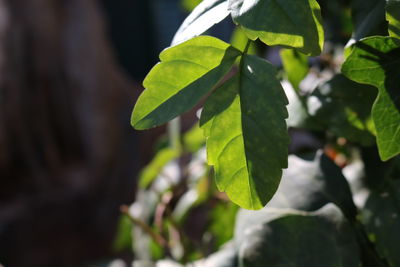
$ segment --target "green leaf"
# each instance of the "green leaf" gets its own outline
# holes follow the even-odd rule
[[[294,89],[299,90],[299,85],[301,81],[305,78],[308,73],[309,69],[308,62],[308,57],[305,55],[293,49],[283,49],[279,52],[281,57],[283,66],[289,81],[292,85]]]
[[[201,118],[201,127],[205,130],[207,150],[207,162],[215,167],[216,181],[218,189],[227,193],[231,200],[242,207],[249,209],[260,209],[271,199],[279,184],[283,168],[287,167],[287,157],[289,140],[285,120],[288,114],[286,108],[287,100],[279,81],[275,78],[276,72],[273,66],[267,62],[255,56],[246,55],[242,59],[240,72],[232,78],[210,96],[205,105]]]
[[[214,206],[212,210],[210,215],[211,219],[209,226],[209,230],[215,239],[215,244],[217,248],[221,247],[225,243],[231,239],[232,239],[234,230],[235,218],[239,208],[238,206],[231,202],[221,202]],[[223,214],[223,216],[220,215]]]
[[[400,1],[398,0],[389,0],[387,1],[386,10],[386,18],[389,23],[389,32],[390,36],[400,38]]]
[[[241,211],[238,216],[237,224],[235,232],[235,240],[238,245],[239,267],[263,267],[267,266],[274,267],[288,266],[305,267],[315,266],[334,267],[340,266],[351,267],[356,267],[360,266],[360,254],[357,242],[352,229],[338,208],[334,204],[329,204],[315,212],[302,212],[294,210],[276,209],[269,208],[258,211]]]
[[[143,82],[144,87],[146,88],[139,98],[135,106],[132,114],[131,123],[133,127],[139,130],[150,128],[163,124],[192,108],[200,99],[212,89],[215,85],[231,68],[240,52],[226,43],[216,38],[207,36],[200,36],[178,45],[165,50],[160,55],[161,63],[155,65]]]
[[[379,89],[378,96],[372,108],[372,117],[375,125],[377,137],[377,142],[381,159],[385,161],[395,156],[400,153],[400,44],[400,40],[392,37],[370,37],[363,40],[356,44],[352,52],[342,67],[342,72],[349,78],[357,82],[372,85]]]
[[[258,38],[268,45],[281,45],[296,48],[308,55],[320,55],[324,41],[324,37],[320,8],[316,0],[299,0],[295,1],[277,0],[229,0],[229,6],[234,22],[241,26],[249,38],[253,40]]]
[[[139,175],[139,186],[142,188],[147,188],[154,180],[160,173],[165,165],[172,160],[178,157],[180,153],[178,150],[169,148],[164,148],[158,152],[149,164],[143,169]]]
[[[248,42],[248,39],[246,35],[243,30],[239,27],[235,27],[235,29],[232,34],[230,42],[231,45],[241,51],[244,51]],[[258,51],[256,42],[251,42],[248,48],[247,49],[247,54],[256,55]]]
[[[387,259],[391,267],[400,266],[400,256],[399,252],[400,236],[400,183],[398,181],[389,183],[383,192],[374,192],[369,196],[361,215],[362,222],[366,227],[370,240],[374,242],[377,249],[381,256]]]
[[[132,223],[128,216],[123,214],[119,217],[118,221],[117,232],[112,245],[112,248],[114,252],[120,252],[126,250],[132,250]]]
[[[184,21],[176,33],[171,44],[175,45],[199,35],[203,33],[213,26],[221,21],[229,15],[228,4],[227,0],[205,0],[200,3]]]

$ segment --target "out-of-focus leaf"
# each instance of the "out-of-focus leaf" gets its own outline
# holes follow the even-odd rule
[[[204,136],[203,131],[199,126],[197,122],[191,129],[184,134],[183,139],[183,143],[186,150],[193,153],[197,151],[202,147],[205,145],[205,140]]]
[[[184,21],[178,30],[173,39],[172,44],[175,45],[190,39],[203,33],[213,26],[221,21],[229,15],[228,5],[227,0],[205,0],[200,3]]]
[[[132,126],[137,129],[145,129],[157,126],[167,122],[192,108],[203,96],[207,94],[230,69],[234,63],[236,58],[241,52],[226,43],[216,38],[208,36],[200,36],[178,45],[165,50],[160,55],[161,63],[155,65],[146,77],[143,84],[146,89],[140,96],[133,110],[131,121]]]
[[[271,199],[279,184],[283,168],[287,167],[287,149],[289,141],[285,120],[287,116],[287,99],[279,82],[276,78],[276,71],[270,63],[255,56],[246,55],[242,60],[240,72],[232,78],[210,96],[206,103],[201,116],[201,127],[205,130],[207,149],[207,160],[209,164],[215,166],[216,180],[218,189],[227,193],[230,199],[242,207],[250,209],[260,209]]]
[[[286,208],[307,211],[314,211],[331,202],[336,204],[348,218],[354,219],[356,215],[357,211],[352,199],[352,195],[348,184],[339,167],[332,162],[322,151],[318,151],[315,155],[308,158],[301,158],[294,156],[289,156],[289,167],[283,173],[282,180],[276,193],[266,207],[288,209]]]
[[[371,109],[377,94],[376,89],[372,86],[357,83],[350,80],[340,73],[329,81],[318,87],[309,98],[315,97],[320,103],[319,108],[314,110],[314,117],[326,130],[330,131],[339,137],[343,137],[353,142],[359,143],[363,145],[370,145],[375,142],[374,131],[371,115]]]
[[[121,215],[119,220],[116,237],[113,243],[113,250],[116,252],[120,252],[124,250],[131,250],[132,248],[132,223],[130,219],[125,215]]]
[[[139,176],[139,186],[142,188],[147,188],[154,180],[160,173],[165,165],[172,160],[178,157],[180,153],[178,150],[170,148],[164,148],[157,153],[152,160],[141,172]]]
[[[238,247],[239,267],[263,267],[268,266],[272,267],[287,266],[306,267],[315,266],[338,267],[336,266],[356,267],[360,266],[359,248],[352,230],[340,210],[333,204],[329,204],[314,212],[303,212],[292,210],[275,209],[271,208],[258,211],[241,211],[238,218],[238,222],[235,233],[235,241]],[[246,219],[251,218],[252,222],[250,224]]]
[[[324,38],[320,8],[316,0],[300,0],[294,1],[272,0],[229,0],[229,6],[234,22],[240,25],[250,39],[254,40],[258,38],[268,45],[281,45],[296,48],[308,55],[320,55],[323,46]]]
[[[305,55],[293,49],[281,49],[280,54],[285,72],[289,81],[292,85],[294,89],[299,90],[299,85],[301,81],[305,78],[308,73],[309,69],[308,62],[308,57]]]
[[[211,222],[209,226],[209,230],[215,238],[216,246],[218,248],[230,240],[233,236],[235,220],[236,214],[239,209],[238,206],[230,202],[226,203],[222,202],[214,207],[211,212]]]
[[[378,251],[389,263],[391,267],[395,267],[400,266],[400,256],[399,252],[400,236],[400,181],[389,183],[384,191],[371,193],[361,214],[362,222],[366,227],[370,240],[375,243],[375,245]]]
[[[398,0],[387,0],[386,11],[386,18],[389,23],[389,32],[390,36],[400,38],[400,1]]]
[[[400,153],[400,39],[389,37],[371,37],[358,42],[342,67],[342,72],[349,78],[357,82],[372,85],[379,89],[378,96],[372,108],[372,116],[375,126],[377,137],[377,142],[381,159],[385,161],[395,156]]]

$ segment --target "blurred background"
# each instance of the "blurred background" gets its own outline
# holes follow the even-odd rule
[[[168,229],[178,230],[170,216],[165,216],[168,206],[181,207],[177,200],[192,193],[187,184],[175,185],[172,196],[167,192],[149,206],[146,197],[154,197],[143,190],[136,195],[140,170],[150,162],[156,151],[165,146],[165,126],[142,132],[134,131],[129,122],[132,109],[137,98],[143,89],[141,83],[146,74],[157,61],[159,52],[169,45],[177,29],[189,12],[201,0],[29,0],[0,0],[0,266],[11,267],[42,266],[46,267],[83,266],[100,266],[111,259],[122,258],[128,263],[133,261],[132,249],[118,249],[119,244],[129,244],[132,240],[121,240],[121,207],[136,201],[149,210],[146,220],[168,217]],[[217,248],[232,237],[233,222],[237,207],[229,203],[223,195],[216,193],[211,176],[206,179],[196,176],[192,186],[201,189],[205,196],[203,200],[190,200],[190,208],[182,208],[178,218],[186,218],[187,210],[194,209],[188,220],[183,219],[187,232],[174,234],[195,248],[186,261],[209,254],[213,243]],[[205,163],[202,133],[192,127],[197,119],[195,110],[184,115],[181,122],[183,131],[190,129],[188,138],[196,143],[193,150],[187,142],[185,150],[198,154],[181,157],[178,168],[199,161],[204,171],[208,171]],[[341,17],[327,13],[325,17],[327,39],[334,43],[342,43],[348,40],[351,30],[343,31],[348,22]],[[212,28],[211,34],[229,42],[234,27],[229,17]],[[282,67],[279,57],[279,49],[271,48],[262,53],[273,63]],[[225,214],[226,224],[219,222],[207,228],[205,220],[216,218],[221,212]],[[340,3],[349,1],[319,1],[329,10],[341,9]],[[306,136],[302,143],[315,149],[322,146],[317,139]],[[202,234],[206,228],[221,235],[214,241]],[[174,157],[166,150],[161,161]],[[300,142],[292,142],[291,151],[300,150],[295,145]],[[312,59],[316,66],[325,62],[320,59]],[[138,238],[136,252],[144,243]],[[132,222],[124,229],[130,234]],[[154,180],[157,174],[150,174]],[[240,39],[240,34],[232,38]]]
[[[141,83],[145,75],[156,62],[158,53],[168,45],[174,33],[186,15],[179,0],[138,1],[134,0],[0,0],[0,263],[6,266],[83,266],[116,256],[112,249],[112,244],[115,237],[121,204],[128,204],[134,201],[138,170],[152,157],[151,148],[156,138],[163,133],[164,127],[138,134],[131,127],[129,121],[132,108],[142,89]]]

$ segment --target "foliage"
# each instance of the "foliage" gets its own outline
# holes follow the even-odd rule
[[[400,135],[400,0],[381,1],[322,1],[309,0],[293,1],[269,0],[203,0],[191,13],[177,32],[171,46],[160,54],[160,62],[150,71],[143,84],[145,89],[135,105],[131,122],[136,129],[148,129],[165,123],[204,102],[199,121],[182,139],[181,146],[162,149],[142,174],[140,195],[127,213],[135,224],[134,242],[139,261],[151,261],[166,257],[191,266],[399,266],[400,227],[399,223]],[[231,44],[207,35],[201,35],[229,15],[236,26]],[[277,51],[273,46],[280,46],[281,64],[274,65],[263,56]],[[300,141],[299,130],[313,140],[311,147]],[[301,148],[289,150],[289,133],[293,144]],[[348,34],[348,21],[352,21],[353,35]],[[341,17],[343,30],[334,28]],[[237,209],[235,204],[248,210],[240,209],[234,221]]]

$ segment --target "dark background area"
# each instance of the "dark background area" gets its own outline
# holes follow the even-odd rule
[[[153,143],[165,128],[160,128],[142,133],[135,132],[129,125],[130,114],[135,101],[142,89],[140,84],[147,72],[157,61],[158,52],[167,45],[174,32],[184,17],[184,13],[179,8],[179,2],[170,0],[145,1],[127,0],[31,0],[0,0],[0,262],[7,267],[46,266],[86,266],[90,263],[114,257],[111,246],[115,236],[121,205],[133,202],[138,170],[151,158]]]

